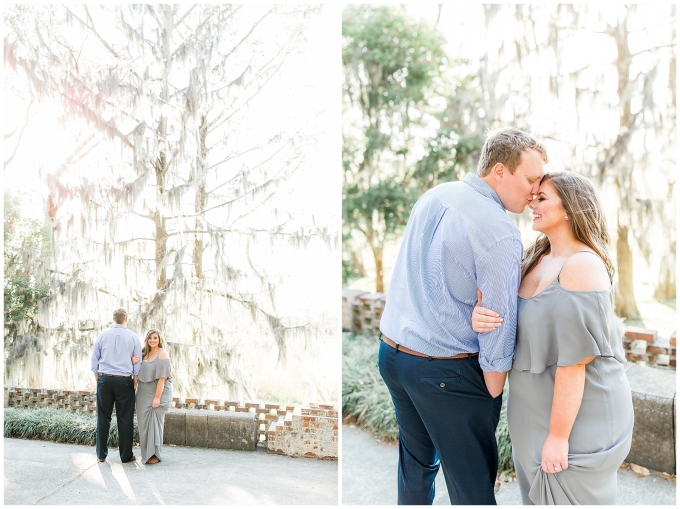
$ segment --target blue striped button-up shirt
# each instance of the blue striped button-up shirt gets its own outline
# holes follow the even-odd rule
[[[111,328],[104,331],[97,339],[95,343],[91,359],[91,368],[93,372],[127,376],[137,375],[141,366],[141,361],[133,365],[132,360],[133,355],[141,357],[141,343],[137,334],[130,330],[125,325],[119,324],[113,324]]]
[[[461,353],[479,352],[479,362],[484,371],[504,372],[510,370],[514,353],[517,318],[517,293],[520,281],[520,268],[523,251],[520,232],[505,211],[497,194],[485,181],[469,173],[463,181],[443,184],[428,191],[417,201],[411,213],[396,261],[380,325],[383,334],[404,347],[432,356],[451,356]],[[477,298],[476,289],[482,290],[484,307],[497,311],[504,320],[494,332],[478,334],[471,329],[471,317]]]

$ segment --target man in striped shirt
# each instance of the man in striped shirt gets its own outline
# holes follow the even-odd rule
[[[504,210],[520,214],[538,191],[547,157],[545,149],[530,135],[517,129],[501,129],[489,133],[482,150],[476,176],[469,173],[462,181],[443,184],[428,191],[417,201],[411,213],[396,261],[380,325],[382,342],[378,361],[381,374],[392,396],[399,428],[398,504],[432,504],[434,497],[434,481],[441,459],[451,504],[495,504],[494,487],[498,461],[495,434],[501,408],[503,384],[514,354],[517,297],[523,248],[519,230]],[[477,334],[472,330],[471,317],[478,289],[482,291],[484,307],[496,310],[504,319],[500,327],[489,333]]]
[[[95,342],[91,359],[91,367],[97,386],[97,416],[96,453],[99,461],[104,463],[108,454],[108,439],[114,404],[116,409],[119,437],[119,454],[122,463],[136,461],[133,450],[135,395],[142,352],[140,339],[137,334],[127,328],[128,315],[126,309],[118,308],[113,313],[114,324],[108,329],[101,333]]]

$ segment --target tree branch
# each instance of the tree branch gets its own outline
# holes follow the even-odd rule
[[[184,20],[194,9],[197,5],[195,4],[189,8],[185,14],[180,17],[180,18],[174,25],[175,28],[179,27],[179,26]]]
[[[17,152],[21,142],[22,137],[26,129],[30,122],[30,111],[33,104],[32,98],[28,106],[28,110],[26,116],[26,120],[21,129],[18,135],[17,141],[11,155],[4,161],[4,171],[7,167],[11,162],[14,158]],[[5,137],[5,141],[8,139]]]
[[[668,44],[657,46],[643,50],[640,51],[629,55],[632,57],[651,51],[667,47],[676,47],[676,43],[671,43],[669,44]]]
[[[249,195],[251,195],[267,186],[279,178],[277,177],[281,174],[282,170],[278,171],[274,177],[244,193],[236,198],[211,207],[206,208],[201,211],[194,214],[186,215],[181,216],[184,217],[194,217],[203,214],[208,211],[225,206],[238,201]],[[293,171],[299,167],[299,163],[298,165]]]
[[[104,46],[114,57],[114,58],[119,59],[119,55],[101,36],[98,32],[95,27],[94,22],[90,14],[87,4],[84,4],[84,8],[89,21],[91,24],[91,26],[87,25],[90,30],[100,41]]]
[[[156,238],[134,237],[136,238],[133,238],[122,241],[117,241],[113,243],[117,245],[120,244],[124,244],[140,240],[151,241],[156,241]]]
[[[257,145],[240,153],[235,155],[232,155],[224,159],[223,160],[208,167],[206,171],[208,171],[232,159],[234,159],[243,155],[249,152],[258,148],[259,148]],[[226,183],[222,184],[214,189],[213,190],[213,191],[226,184]]]

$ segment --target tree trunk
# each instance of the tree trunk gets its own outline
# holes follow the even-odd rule
[[[351,257],[354,264],[357,270],[359,276],[363,278],[367,276],[366,270],[364,266],[362,257],[361,252],[351,248]]]
[[[207,151],[206,140],[208,127],[205,116],[202,116],[199,131],[199,152],[197,160],[196,178],[198,185],[195,200],[195,213],[198,214],[204,210],[206,203],[205,174]],[[194,275],[199,279],[203,278],[202,265],[202,259],[204,250],[203,233],[194,233],[194,247],[192,259],[194,271]],[[204,226],[202,219],[202,215],[197,215],[195,222],[195,230],[199,232],[203,230]]]
[[[616,311],[617,315],[627,318],[633,318],[640,315],[639,314],[635,299],[633,285],[633,259],[628,240],[628,227],[619,224],[617,230],[618,235],[617,244],[617,255],[618,283],[616,287],[615,300]]]
[[[166,269],[166,265],[162,265],[167,252],[167,233],[165,229],[165,219],[158,210],[154,213],[155,235],[155,255],[156,277],[156,290],[164,290],[167,282]]]
[[[663,256],[660,267],[659,280],[654,293],[654,298],[662,302],[676,298],[676,290],[675,267],[676,263],[675,248],[675,243],[673,243],[669,252]]]
[[[634,121],[631,111],[631,100],[632,94],[629,77],[632,58],[628,45],[628,32],[627,20],[619,21],[613,31],[618,53],[616,64],[618,76],[618,94],[620,103],[619,134],[616,141],[609,151],[611,155],[608,164],[619,172],[619,192],[620,200],[619,207],[629,211],[633,207],[630,198],[633,194],[632,185],[632,166],[627,145],[631,138],[634,128]],[[621,215],[619,213],[617,229],[617,261],[618,279],[615,302],[618,316],[632,318],[639,315],[635,299],[633,283],[633,259],[628,238],[630,224],[621,224]]]
[[[156,182],[157,189],[156,194],[157,205],[153,215],[155,228],[155,256],[156,278],[156,289],[161,290],[165,289],[167,278],[166,264],[163,263],[167,253],[167,243],[168,237],[165,225],[165,218],[162,214],[160,204],[162,204],[164,199],[164,173],[166,162],[166,157],[165,152],[160,152],[158,159],[155,164]]]
[[[372,246],[373,255],[374,255],[376,275],[376,292],[380,293],[384,292],[383,271],[383,246]]]

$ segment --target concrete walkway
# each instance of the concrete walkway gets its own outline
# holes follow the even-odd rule
[[[263,451],[248,452],[169,446],[164,447],[164,461],[155,465],[142,465],[139,456],[139,448],[133,449],[138,458],[136,462],[121,464],[117,449],[110,449],[107,462],[98,463],[92,446],[72,445],[49,442],[4,438],[4,505],[35,504],[62,505],[137,505],[156,504],[209,505],[260,504],[273,505],[294,504],[299,505],[338,504],[338,462],[270,455]]]
[[[397,476],[398,450],[396,446],[383,443],[367,432],[355,427],[343,426],[342,433],[342,503],[355,505],[390,505],[397,503]],[[617,505],[676,505],[676,484],[654,473],[646,477],[638,478],[632,471],[623,469],[618,472],[618,484]],[[495,497],[499,505],[522,505],[518,482],[504,483]],[[435,481],[436,492],[434,505],[450,505],[443,474],[441,469]]]

